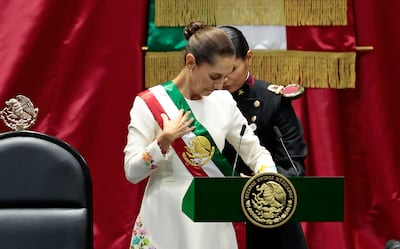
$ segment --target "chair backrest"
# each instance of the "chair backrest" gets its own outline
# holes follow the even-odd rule
[[[88,249],[93,249],[93,230],[92,185],[89,169],[84,159],[76,150],[66,143],[54,137],[41,133],[30,131],[13,131],[0,134],[0,247],[8,249]]]

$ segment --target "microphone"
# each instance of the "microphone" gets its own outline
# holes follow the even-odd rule
[[[400,241],[392,239],[393,240],[389,240],[386,242],[385,249],[400,249]]]
[[[243,123],[240,133],[240,138],[238,148],[236,152],[234,163],[233,165],[232,176],[234,176],[235,171],[237,164],[237,162],[239,154],[242,138],[246,129],[246,125],[244,124]]]
[[[295,171],[297,176],[299,176],[299,174],[298,170],[293,161],[285,145],[283,140],[283,136],[280,130],[277,126],[274,126],[273,128],[276,135],[280,141],[281,144],[284,149],[285,152],[290,162],[292,167],[293,167]]]

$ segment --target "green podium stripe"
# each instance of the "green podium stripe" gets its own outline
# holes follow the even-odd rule
[[[291,220],[298,221],[307,221],[311,222],[318,221],[344,221],[344,177],[306,177],[304,178],[289,178],[296,190],[298,198],[298,202],[296,210]]]
[[[241,193],[244,186],[248,179],[239,177],[211,177],[196,177],[193,180],[187,192],[184,197],[182,205],[182,211],[190,218],[194,221],[214,221],[218,222],[237,221],[246,221],[246,218],[242,211],[241,204]],[[344,177],[300,177],[298,178],[289,178],[296,190],[298,200],[296,210],[290,221],[344,221]]]

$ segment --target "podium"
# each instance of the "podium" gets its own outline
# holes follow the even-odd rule
[[[239,222],[248,221],[242,210],[241,203],[241,196],[242,190],[249,179],[240,177],[195,177],[192,181],[184,197],[182,205],[182,211],[191,219],[196,222]],[[290,177],[288,178],[295,188],[297,195],[297,207],[289,221],[301,222],[334,221],[344,221],[344,177]],[[248,241],[247,244],[247,249],[257,248]]]

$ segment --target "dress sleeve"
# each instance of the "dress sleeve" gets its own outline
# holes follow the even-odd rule
[[[153,115],[142,98],[136,97],[130,112],[130,122],[128,126],[127,144],[124,149],[125,156],[124,159],[124,165],[125,175],[128,180],[134,183],[137,183],[144,179],[151,174],[151,172],[157,168],[157,163],[168,159],[169,153],[162,154],[161,150],[157,143],[156,139],[161,132],[161,129],[154,119]]]

